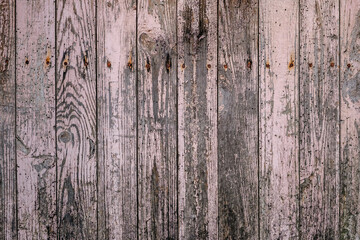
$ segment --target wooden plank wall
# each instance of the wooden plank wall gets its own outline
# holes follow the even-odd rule
[[[0,239],[360,239],[360,186],[360,1],[356,0],[139,0],[52,0],[0,0]]]

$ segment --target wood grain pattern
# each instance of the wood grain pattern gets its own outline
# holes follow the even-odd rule
[[[99,177],[99,239],[137,239],[137,194],[136,131],[136,46],[136,0],[131,0],[125,1],[98,1],[98,23],[97,27],[98,43],[98,105]]]
[[[95,37],[95,2],[90,0],[84,1],[57,1],[57,24],[56,28],[57,42],[56,53],[57,57],[57,102],[56,109],[57,151],[57,166],[58,178],[57,182],[59,239],[97,239],[97,196],[96,125],[96,57],[95,52],[96,48]]]
[[[307,0],[301,1],[300,30],[300,119],[300,205],[301,239],[338,239],[339,211],[339,104],[339,5],[337,0],[328,0],[316,1]]]
[[[346,1],[340,0],[340,31],[341,39],[340,43],[341,57],[340,61],[341,67],[341,72],[340,76],[341,80],[341,107],[340,105],[341,113],[341,150],[340,154],[341,158],[340,173],[341,178],[340,203],[341,208],[340,213],[340,227],[341,239],[356,239],[360,238],[360,203],[359,199],[360,185],[359,165],[360,161],[360,72],[360,1],[352,0]]]
[[[260,0],[260,37],[259,51],[260,57],[259,67],[260,73],[260,137],[260,161],[259,165],[260,177],[260,239],[292,239],[298,237],[298,185],[299,181],[298,150],[298,71],[299,64],[298,55],[298,19],[298,1],[288,0]]]
[[[235,1],[227,0],[219,2],[219,44],[218,87],[219,109],[218,124],[219,168],[219,239],[258,239],[258,50],[258,0],[244,1]]]
[[[217,10],[216,1],[179,0],[177,5],[178,13],[178,89],[178,114],[179,124],[178,128],[179,176],[179,239],[218,239],[218,234],[217,220],[218,216],[217,191],[218,187],[217,180],[217,98]]]
[[[138,204],[139,218],[139,239],[177,239],[178,235],[177,230],[177,120],[176,96],[177,92],[176,65],[176,0],[167,1],[155,0],[151,1],[145,0],[138,0],[138,7],[138,64],[138,158],[138,178],[139,200]]]
[[[17,55],[16,78],[17,126],[17,161],[18,205],[19,239],[43,239],[56,238],[56,194],[55,127],[55,62],[54,58],[55,48],[55,1],[34,1],[18,0],[17,5]]]
[[[0,0],[0,239],[12,239],[17,238],[16,199],[16,167],[15,122],[15,55],[15,0]]]

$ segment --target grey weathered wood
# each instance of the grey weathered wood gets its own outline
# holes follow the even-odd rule
[[[15,147],[15,0],[1,0],[0,3],[0,239],[13,239],[17,237],[16,200],[16,165],[15,160],[16,156]]]
[[[300,31],[300,120],[300,205],[301,239],[338,239],[339,211],[339,107],[339,5],[337,0],[325,0],[321,1],[301,0]]]
[[[259,64],[260,76],[260,119],[259,140],[260,158],[259,162],[260,206],[260,239],[286,239],[298,237],[298,185],[299,181],[298,150],[298,69],[299,65],[298,54],[298,27],[299,23],[298,10],[298,1],[288,0],[260,0],[260,18],[259,22],[260,42],[259,46],[260,60]]]
[[[136,153],[136,0],[127,0],[125,1],[98,1],[98,22],[97,27],[98,43],[98,131],[99,151],[98,155],[99,161],[99,223],[99,239],[136,239],[137,235],[137,186]]]
[[[95,37],[95,1],[78,1],[74,0],[68,1],[62,0],[57,2],[57,23],[56,27],[57,43],[56,54],[57,58],[56,67],[57,92],[56,119],[57,141],[57,183],[59,239],[97,239],[97,190],[96,134],[96,57],[95,52],[96,48]]]
[[[178,113],[178,136],[179,168],[178,176],[179,182],[179,239],[218,239],[218,234],[217,220],[218,216],[217,192],[218,188],[217,179],[217,86],[217,1],[178,0],[177,4],[178,14]]]
[[[258,0],[238,1],[225,0],[219,2],[219,53],[218,78],[219,90],[218,94],[219,100],[218,132],[219,158],[219,239],[258,239],[258,109]]]
[[[57,228],[56,221],[56,164],[55,157],[56,153],[55,142],[55,54],[55,2],[39,0],[35,1],[19,0],[16,5],[17,17],[16,22],[17,30],[16,79],[17,125],[16,129],[17,147],[17,157],[18,211],[19,239],[55,239]]]
[[[139,216],[139,239],[178,239],[177,222],[177,117],[176,99],[177,87],[176,69],[177,64],[176,47],[176,0],[163,1],[157,0],[152,1],[144,0],[138,0],[138,7],[138,82],[138,182],[139,200],[138,204]]]
[[[360,169],[359,165],[360,161],[360,65],[360,54],[359,50],[360,34],[360,2],[356,0],[340,0],[340,33],[341,39],[340,43],[341,57],[340,61],[341,71],[340,77],[341,81],[340,115],[341,119],[341,150],[340,154],[341,158],[340,173],[341,178],[340,181],[341,185],[340,196],[340,227],[341,239],[358,239],[360,236],[360,199],[360,178],[359,173]]]

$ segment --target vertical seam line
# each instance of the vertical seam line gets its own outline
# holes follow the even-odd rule
[[[99,169],[98,148],[98,50],[97,46],[98,42],[98,33],[97,29],[98,25],[98,7],[97,3],[99,1],[95,0],[95,99],[95,116],[95,131],[96,157],[95,155],[96,161],[96,190],[97,194],[96,209],[96,217],[97,225],[96,236],[98,240],[99,238]],[[105,218],[104,221],[105,223]]]
[[[138,6],[139,8],[138,0],[136,0],[136,31],[135,35],[136,39],[135,38],[136,52],[136,69],[135,78],[136,80],[135,85],[136,115],[136,139],[135,143],[136,147],[135,146],[136,156],[136,197],[137,207],[136,205],[137,218],[136,225],[137,239],[139,239],[139,231],[140,233],[139,226],[139,152],[138,154],[139,145],[138,147],[139,141],[138,139],[139,135],[139,116],[138,112],[139,107],[138,100],[138,58],[139,60],[138,53]]]
[[[57,68],[58,60],[58,56],[57,51],[58,53],[57,42],[57,23],[58,25],[57,18],[57,0],[54,0],[55,6],[55,25],[54,23],[55,30],[55,34],[54,32],[55,38],[55,49],[54,53],[55,63],[55,74],[54,78],[55,84],[54,82],[55,92],[55,142],[55,167],[56,175],[55,173],[56,181],[56,185],[55,189],[56,189],[55,193],[56,209],[56,234],[58,240],[60,238],[59,225],[59,208],[58,203],[59,205],[58,196],[58,157],[57,153],[58,151],[57,130],[57,101],[58,97],[57,84],[58,69]]]
[[[257,19],[257,49],[257,98],[258,96],[257,103],[257,123],[258,121],[257,128],[257,172],[258,184],[257,195],[258,193],[257,200],[258,210],[257,214],[258,220],[258,227],[257,225],[258,231],[258,239],[260,240],[260,188],[260,1],[262,0],[258,0],[257,13],[258,14]]]
[[[298,28],[297,32],[298,36],[298,42],[296,47],[298,48],[298,59],[297,63],[298,69],[297,68],[298,78],[298,96],[297,103],[299,107],[298,108],[298,114],[297,112],[298,118],[298,130],[297,128],[298,136],[297,142],[298,146],[298,157],[297,155],[298,161],[298,187],[297,185],[298,193],[298,217],[297,215],[298,221],[298,225],[297,223],[299,239],[301,239],[301,205],[300,201],[301,197],[300,185],[301,181],[300,176],[301,178],[300,170],[301,172],[301,155],[300,157],[301,151],[301,142],[300,144],[301,138],[301,106],[300,102],[301,96],[301,86],[300,71],[301,53],[300,49],[301,45],[300,43],[301,37],[301,0],[298,0]]]
[[[17,1],[15,0],[13,6],[13,10],[12,8],[14,19],[14,31],[15,29],[14,36],[14,88],[14,115],[15,119],[14,136],[14,150],[15,170],[14,168],[15,174],[14,180],[15,194],[15,208],[16,210],[15,215],[16,235],[16,239],[18,239],[19,226],[18,225],[18,183],[17,179],[18,175],[17,164],[18,166],[17,159],[17,140],[16,142],[17,134],[17,13],[16,9],[17,7]]]
[[[341,60],[342,62],[341,55],[341,0],[338,1],[339,7],[339,25],[338,29],[339,33],[339,49],[338,47],[339,55],[338,53],[339,58],[338,81],[339,81],[338,86],[338,101],[339,107],[338,120],[339,134],[338,139],[339,143],[338,155],[339,153],[338,160],[338,167],[339,169],[338,174],[339,178],[338,193],[338,197],[337,195],[338,201],[338,221],[339,219],[338,226],[338,232],[339,240],[341,237],[341,206],[340,202],[341,196],[340,198],[341,188]]]

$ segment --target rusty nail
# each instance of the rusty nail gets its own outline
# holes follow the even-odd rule
[[[266,69],[267,67],[269,70],[270,66],[270,65],[267,61],[266,65]]]
[[[332,67],[336,66],[335,65],[334,62],[331,62],[330,65]]]
[[[247,67],[251,69],[252,65],[252,61],[250,60],[251,59],[247,60]]]
[[[348,68],[351,68],[351,64],[349,62],[347,65]]]
[[[312,68],[313,64],[311,63],[308,64],[309,68]]]
[[[29,61],[26,57],[25,64],[29,64]]]
[[[107,67],[110,68],[111,68],[111,63],[108,59],[107,61]]]
[[[183,69],[185,69],[186,65],[185,67],[185,63],[183,63],[181,67]]]
[[[211,64],[207,64],[207,68],[210,69],[211,68]]]
[[[225,72],[228,68],[227,64],[224,64],[224,66]]]

